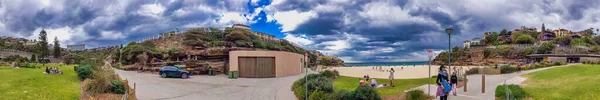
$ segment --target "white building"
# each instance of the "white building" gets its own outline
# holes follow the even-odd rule
[[[79,44],[77,45],[67,45],[67,49],[70,51],[81,51],[85,50],[85,44]]]

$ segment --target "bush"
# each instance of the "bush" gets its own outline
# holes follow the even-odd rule
[[[520,36],[516,37],[515,42],[518,44],[531,44],[535,42],[535,40],[532,36],[528,35],[518,35]]]
[[[554,62],[553,64],[554,66],[558,66],[562,64],[559,62]]]
[[[77,66],[75,69],[75,71],[77,74],[79,78],[79,79],[84,80],[88,78],[91,78],[92,77],[92,73],[93,69],[91,65],[80,65],[82,66]]]
[[[322,91],[319,90],[315,90],[317,91],[314,91],[310,93],[311,95],[309,96],[309,100],[330,100],[330,95]]]
[[[334,71],[326,70],[322,72],[319,73],[322,75],[322,76],[330,78],[335,79],[340,75],[338,73],[337,75]]]
[[[87,87],[87,91],[90,93],[94,94],[97,93],[105,93],[110,92],[111,88],[110,86],[115,74],[114,73],[111,69],[99,69],[92,72],[93,78],[90,78],[90,83],[85,84],[85,87]],[[86,80],[88,80],[87,78]]]
[[[119,94],[124,94],[125,92],[124,86],[123,82],[122,82],[118,80],[112,80],[110,86],[110,88],[111,92]]]
[[[509,90],[511,91],[512,95],[513,96],[517,99],[521,99],[526,97],[528,96],[526,92],[518,85],[510,84],[512,85],[508,85]],[[505,87],[502,85],[498,86],[497,86],[495,93],[495,96],[500,99],[506,99],[506,94]]]
[[[479,68],[472,68],[466,71],[466,75],[479,74]]]
[[[355,89],[355,91],[353,93],[353,99],[356,100],[381,100],[381,99],[378,94],[373,87],[372,87],[368,85],[362,85]]]
[[[408,91],[406,95],[407,95],[407,100],[427,100],[431,98],[431,97],[424,93],[423,91],[419,90],[410,90],[412,91]]]
[[[518,70],[516,67],[512,67],[509,65],[505,65],[501,67],[500,66],[500,70],[502,74],[510,73],[515,72]]]
[[[330,94],[330,99],[328,100],[352,100],[353,96],[353,93],[351,92],[346,91],[346,90],[345,90],[342,89],[338,90],[331,95]]]
[[[308,77],[308,88],[309,94],[307,95],[311,96],[311,93],[316,90],[323,91],[321,92],[329,93],[333,92],[333,90],[332,79],[324,76],[320,74],[310,74],[306,77]],[[305,78],[302,78],[295,81],[292,86],[292,91],[294,91],[294,93],[299,100],[304,100],[305,98],[306,89],[305,86]]]

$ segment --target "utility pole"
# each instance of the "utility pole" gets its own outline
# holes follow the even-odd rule
[[[449,69],[453,69],[451,67],[451,51],[450,53],[451,45],[451,39],[450,41],[451,37],[451,32],[452,34],[453,30],[452,28],[448,28],[445,30],[448,34],[448,40],[449,38],[448,47],[448,52],[447,50],[448,56],[448,68],[449,70],[447,71],[451,73],[451,70]],[[450,79],[450,75],[448,75],[447,78]]]
[[[307,78],[308,74],[308,67],[305,62],[306,62],[306,59],[308,55],[306,52],[304,58],[305,73],[305,90],[306,88],[305,95],[305,100],[308,100],[308,91],[309,93],[308,88],[308,76]]]

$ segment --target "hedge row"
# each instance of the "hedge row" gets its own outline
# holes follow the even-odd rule
[[[350,92],[343,90],[333,90],[333,82],[340,74],[336,71],[327,71],[322,72],[318,74],[310,74],[306,77],[309,79],[307,83],[304,78],[302,78],[294,82],[292,86],[292,90],[293,90],[296,97],[300,100],[306,100],[306,83],[308,86],[308,100],[381,100],[375,89],[370,86],[366,85],[360,86],[353,91],[354,92]]]
[[[542,68],[553,66],[565,65],[568,63],[564,62],[560,62],[548,63],[543,62],[541,63],[536,63],[532,64],[529,66],[523,66],[522,65],[521,70],[529,70],[533,69]],[[500,69],[502,74],[511,73],[518,71],[518,68],[517,67],[513,67],[509,65],[503,65],[505,66],[501,66]]]

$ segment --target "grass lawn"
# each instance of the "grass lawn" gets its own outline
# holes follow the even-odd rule
[[[534,99],[539,100],[596,100],[600,99],[600,65],[574,65],[570,66],[549,69],[532,73],[526,75],[524,76],[528,78],[525,82],[524,90]]]
[[[1,99],[13,100],[78,100],[80,95],[80,84],[77,78],[76,74],[73,70],[73,65],[64,66],[60,66],[57,64],[48,64],[49,66],[54,67],[58,67],[64,73],[63,75],[51,74],[44,74],[45,68],[36,69],[30,68],[24,68],[16,69],[9,67],[4,66],[0,66],[0,93]]]
[[[383,97],[386,96],[400,95],[400,94],[404,93],[404,91],[408,89],[413,88],[427,84],[428,84],[428,78],[423,78],[419,79],[398,79],[394,80],[395,86],[396,87],[392,87],[378,88],[376,89],[379,95]],[[333,84],[335,89],[342,89],[350,91],[354,91],[358,86],[359,78],[352,77],[340,76],[341,77],[337,78]],[[378,84],[389,84],[389,80],[387,79],[376,79]],[[431,78],[431,84],[435,84],[435,78]],[[435,88],[437,87],[433,87],[431,88]],[[431,92],[434,93],[434,91]],[[423,91],[426,92],[428,91]]]

